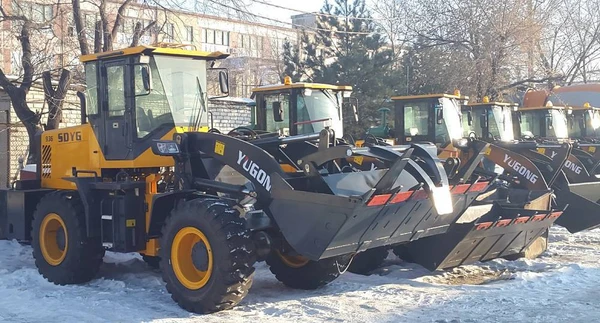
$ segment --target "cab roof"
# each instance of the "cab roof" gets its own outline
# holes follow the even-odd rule
[[[418,95],[400,96],[395,96],[391,97],[391,100],[398,101],[412,100],[425,99],[444,98],[447,98],[461,100],[468,100],[468,96],[457,95],[451,94],[426,94],[422,95]]]
[[[539,106],[535,107],[536,106],[532,107],[520,107],[519,106],[518,111],[531,111],[542,110],[557,109],[555,110],[564,109],[571,109],[570,107],[558,106]]]
[[[80,62],[87,62],[99,60],[105,58],[109,58],[142,54],[149,55],[166,55],[186,57],[205,59],[222,59],[228,57],[229,54],[218,52],[209,52],[193,50],[187,50],[182,48],[162,47],[157,47],[141,45],[139,46],[126,48],[107,52],[84,55],[80,56]]]
[[[478,102],[474,103],[469,103],[464,106],[470,107],[487,106],[502,106],[506,107],[510,106],[511,107],[517,106],[519,105],[515,103],[499,102]]]
[[[282,90],[291,89],[301,88],[322,90],[352,91],[352,86],[338,85],[327,84],[315,83],[309,83],[297,82],[299,83],[283,84],[277,84],[261,86],[256,88],[252,89],[252,92],[265,92]]]

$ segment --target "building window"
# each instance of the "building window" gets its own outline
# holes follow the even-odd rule
[[[164,41],[169,42],[173,42],[174,40],[174,25],[171,23],[165,23],[164,26],[164,31],[163,31],[165,35],[164,37]]]
[[[53,6],[51,5],[23,2],[13,0],[12,7],[17,14],[21,15],[26,17],[34,22],[40,23],[45,22],[52,20],[53,16]]]
[[[221,45],[224,45],[229,46],[229,32],[219,30],[205,29],[204,29],[202,33],[202,40],[201,38],[202,43]]]
[[[219,45],[223,45],[223,32],[221,31],[215,31],[215,44]]]
[[[185,26],[186,33],[186,37],[185,40],[189,42],[193,42],[194,41],[194,37],[193,28],[192,26]]]
[[[223,32],[223,45],[229,46],[229,32]]]
[[[241,47],[246,49],[250,49],[251,44],[250,35],[241,35]]]
[[[210,29],[207,29],[206,32],[206,43],[210,44],[214,44],[215,42],[215,31]]]

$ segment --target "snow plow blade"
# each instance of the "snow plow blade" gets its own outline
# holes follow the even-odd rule
[[[400,247],[404,258],[433,271],[514,255],[524,252],[536,239],[544,234],[561,215],[563,211],[549,210],[543,210],[551,196],[549,192],[538,192],[540,196],[522,207],[516,207],[515,203],[507,204],[500,202],[495,202],[491,205],[482,205],[470,207],[455,224],[451,226],[446,234],[429,237],[415,241]],[[484,212],[483,216],[479,215]]]

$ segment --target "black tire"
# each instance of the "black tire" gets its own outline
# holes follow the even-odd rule
[[[292,267],[284,262],[279,253],[275,252],[271,252],[271,254],[267,257],[266,262],[269,266],[271,271],[279,281],[290,288],[308,290],[313,290],[321,287],[333,281],[345,270],[351,256],[341,256],[324,259],[317,261],[307,260],[305,264]]]
[[[388,256],[388,248],[384,247],[378,247],[380,248],[369,249],[363,252],[361,252],[355,255],[347,271],[357,274],[366,275],[376,269],[380,267]]]
[[[96,276],[102,263],[105,251],[99,238],[88,238],[86,232],[84,209],[77,192],[58,191],[46,194],[39,202],[33,215],[32,232],[32,238],[33,256],[39,272],[48,280],[58,285],[77,284],[88,282]],[[52,214],[57,215],[63,222],[66,228],[61,232],[64,232],[66,243],[63,248],[58,247],[64,254],[64,258],[57,264],[51,264],[52,258],[46,250],[45,254],[50,258],[45,258],[40,241],[40,232],[45,218],[52,218]],[[59,238],[57,232],[56,241],[63,240]],[[51,237],[51,233],[46,233],[47,237]]]
[[[548,244],[549,229],[545,229],[547,230],[532,243],[522,252],[517,254],[509,255],[502,258],[510,261],[514,261],[523,258],[530,259],[534,259],[538,257],[542,254],[547,250]]]
[[[153,256],[143,255],[142,253],[142,258],[145,263],[151,268],[155,270],[158,270],[160,267],[160,262],[161,258],[157,256]]]
[[[214,312],[231,308],[238,304],[247,294],[252,284],[254,269],[255,255],[253,242],[250,238],[250,233],[245,226],[245,220],[239,216],[239,212],[218,199],[198,199],[179,203],[168,218],[162,230],[162,236],[160,240],[160,267],[163,279],[166,283],[166,287],[172,298],[179,306],[188,311],[201,314]],[[174,259],[179,262],[177,255],[172,259],[172,250],[175,236],[184,229],[196,229],[204,235],[212,251],[205,253],[212,255],[213,263],[211,267],[207,266],[206,272],[212,269],[207,281],[200,286],[188,288],[180,281],[175,272],[174,265]],[[197,270],[190,254],[190,263],[181,263]]]

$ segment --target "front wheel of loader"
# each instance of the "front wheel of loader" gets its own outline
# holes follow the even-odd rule
[[[323,286],[335,280],[347,267],[350,257],[346,255],[328,258],[317,261],[313,261],[298,255],[293,255],[283,254],[278,251],[273,251],[266,260],[271,272],[277,277],[275,278],[290,288],[308,290],[313,290]]]
[[[173,300],[186,310],[201,314],[214,312],[231,308],[238,304],[247,294],[252,284],[254,269],[253,265],[255,261],[254,246],[244,220],[239,216],[239,212],[218,199],[198,199],[178,204],[164,225],[160,242],[160,267],[167,289]]]
[[[349,267],[348,271],[357,274],[365,275],[380,267],[388,256],[388,248],[384,247],[377,247],[379,248],[369,249],[359,253],[355,255]]]
[[[48,194],[41,199],[33,215],[32,232],[32,238],[33,256],[39,272],[48,280],[58,285],[75,284],[88,282],[96,276],[102,263],[104,253],[104,249],[99,238],[88,238],[86,232],[84,208],[76,192],[54,192]]]

